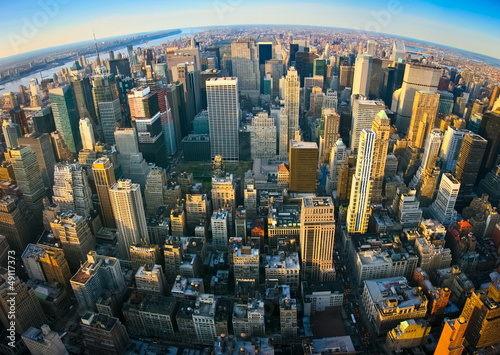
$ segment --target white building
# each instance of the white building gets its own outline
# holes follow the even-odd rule
[[[149,244],[149,238],[140,187],[138,184],[134,184],[129,180],[120,180],[109,188],[109,192],[112,207],[118,232],[118,244],[121,257],[130,261],[130,246],[133,244],[138,244],[142,242]]]
[[[446,173],[442,177],[437,196],[435,200],[430,207],[430,212],[446,227],[453,226],[457,221],[457,211],[454,209],[460,188],[460,182],[455,179],[453,175]]]
[[[357,280],[360,285],[366,280],[367,280],[400,276],[411,277],[418,264],[418,257],[405,251],[401,252],[396,252],[393,250],[372,249],[356,253],[356,259],[355,272],[357,276]]]
[[[235,282],[238,280],[255,280],[255,285],[259,285],[259,278],[260,254],[258,249],[253,249],[249,246],[243,246],[237,249],[233,254],[234,274]]]
[[[358,152],[356,166],[356,171],[353,179],[350,198],[350,202],[347,213],[347,228],[350,233],[364,233],[367,231],[370,214],[370,209],[371,195],[373,183],[372,173],[374,149],[376,134],[372,129],[362,131]]]
[[[252,160],[258,158],[276,158],[276,128],[273,117],[269,117],[267,113],[258,113],[252,120],[252,122],[247,129],[250,133],[251,155]]]
[[[368,97],[369,93],[372,67],[373,57],[370,55],[358,55],[356,59],[354,75],[353,82],[353,89],[352,94],[355,95],[359,94]]]
[[[211,219],[212,235],[212,241],[213,247],[217,250],[223,251],[227,250],[228,244],[228,227],[229,229],[228,220],[228,211],[224,210],[219,210],[214,212]]]
[[[207,98],[207,107],[209,118],[209,130],[210,136],[211,158],[214,159],[216,155],[222,155],[225,161],[239,161],[239,121],[240,113],[238,89],[239,89],[239,83],[238,78],[224,77],[226,78],[211,78],[206,82]]]
[[[397,194],[392,206],[393,211],[397,215],[400,222],[401,222],[402,228],[416,228],[420,223],[422,216],[423,211],[419,207],[420,203],[416,196],[416,190],[412,189],[402,188],[397,188]]]
[[[294,67],[289,67],[287,75],[285,79],[285,112],[288,118],[288,139],[287,144],[294,137],[297,130],[299,130],[299,120],[300,98],[300,81],[298,73]]]
[[[368,100],[365,98],[361,98],[355,100],[352,105],[352,115],[350,145],[351,150],[356,151],[358,150],[361,134],[364,129],[371,129],[373,124],[374,119],[381,110],[385,110],[385,103],[380,100]]]
[[[426,272],[430,274],[436,270],[450,267],[452,262],[452,256],[450,248],[445,248],[441,245],[432,243],[426,238],[417,238],[415,241],[415,249],[419,258],[419,267]]]
[[[446,131],[444,137],[439,154],[439,156],[442,161],[441,170],[445,172],[449,172],[454,173],[455,171],[456,165],[466,130],[460,130],[450,125]]]
[[[260,78],[259,57],[258,48],[253,40],[241,38],[231,43],[231,54],[232,68],[234,76],[238,78],[240,85],[239,89],[242,95],[246,95],[256,99],[260,93]]]
[[[213,294],[200,294],[196,299],[192,317],[198,342],[199,343],[212,345],[217,336],[215,323],[216,301]]]
[[[160,265],[154,265],[153,267],[145,266],[140,266],[135,276],[136,285],[138,290],[142,292],[165,296],[168,288],[163,270]]]
[[[299,288],[300,266],[298,253],[292,253],[288,255],[283,251],[279,251],[278,255],[267,255],[264,264],[266,281],[271,280],[278,280],[279,284],[289,285],[292,292],[297,292]]]

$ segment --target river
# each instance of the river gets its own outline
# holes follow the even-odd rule
[[[0,84],[0,95],[10,92],[19,92],[19,86],[23,85],[29,89],[29,81],[33,78],[37,78],[40,83],[41,81],[40,72],[36,72],[6,83]],[[195,34],[201,31],[201,28],[188,28],[184,29],[183,28],[181,33],[148,41],[148,46],[157,46],[164,43],[168,40],[169,41],[179,39],[187,35]],[[44,70],[41,71],[43,78],[52,78],[54,73],[59,73],[62,68],[69,67],[74,63],[74,59],[62,65]],[[115,57],[119,53],[128,55],[126,46],[114,50]],[[99,53],[101,60],[109,58],[109,51]],[[95,61],[96,55],[86,56],[87,60],[91,62]],[[134,50],[138,47],[145,47],[147,42],[144,42],[133,46]]]

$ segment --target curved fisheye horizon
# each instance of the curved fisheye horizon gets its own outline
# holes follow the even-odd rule
[[[6,3],[4,11],[7,15],[0,25],[0,31],[5,34],[0,40],[0,54],[3,58],[40,49],[70,44],[91,39],[93,29],[100,38],[128,35],[134,33],[149,32],[178,28],[217,26],[235,26],[248,24],[263,25],[276,23],[286,25],[330,27],[358,30],[405,37],[452,47],[500,59],[499,37],[494,35],[500,31],[499,21],[493,16],[500,11],[500,4],[495,1],[482,0],[474,2],[444,0],[440,1],[418,0],[407,1],[393,0],[359,1],[354,5],[347,5],[338,1],[316,1],[308,4],[298,1],[254,1],[250,4],[242,0],[191,1],[189,11],[176,2],[164,1],[151,1],[148,5],[157,11],[150,11],[133,0],[99,2],[95,0],[83,2],[68,2],[64,0],[42,0],[31,6],[13,2]]]

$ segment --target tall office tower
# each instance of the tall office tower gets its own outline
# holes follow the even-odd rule
[[[288,134],[288,128],[289,120],[285,108],[281,108],[279,114],[279,145],[278,154],[280,160],[287,160],[289,155],[289,151],[288,147],[289,143]]]
[[[22,136],[20,128],[18,124],[4,120],[2,124],[2,129],[6,145],[8,149],[16,148],[18,145],[18,138]]]
[[[373,181],[372,189],[371,191],[372,195],[371,202],[376,203],[382,202],[382,190],[385,174],[385,170],[390,134],[390,121],[384,110],[383,110],[378,113],[373,122],[372,129],[375,133],[376,137],[373,149],[373,164],[371,174]]]
[[[99,68],[93,78],[92,87],[93,87],[92,92],[94,103],[98,119],[97,122],[98,126],[98,130],[107,144],[114,144],[114,138],[112,134],[116,126],[116,123],[121,121],[121,107],[119,97],[119,88],[114,74],[109,74],[106,70],[104,71]]]
[[[320,153],[319,162],[321,164],[327,164],[330,160],[330,154],[335,144],[339,138],[340,115],[336,113],[335,109],[331,108],[325,109],[322,110],[322,116],[320,126],[320,142],[319,155]]]
[[[455,176],[458,181],[460,181],[460,195],[468,195],[472,194],[476,186],[476,182],[484,155],[488,144],[488,141],[482,137],[472,132],[468,132],[464,136],[459,155],[457,160]]]
[[[404,41],[399,39],[394,42],[391,56],[391,60],[392,60],[396,62],[405,60],[406,52]]]
[[[340,84],[340,89],[350,88],[353,86],[354,72],[355,68],[351,66],[341,66],[340,69],[340,76],[339,80]]]
[[[104,290],[116,296],[118,300],[122,297],[126,290],[125,282],[119,260],[112,257],[98,255],[95,251],[90,251],[87,256],[87,260],[73,276],[70,281],[75,296],[82,311],[92,311],[96,310],[96,302]]]
[[[353,82],[353,86],[352,94],[357,95],[359,94],[368,97],[369,95],[370,82],[372,67],[373,60],[372,56],[368,55],[357,55],[356,61]]]
[[[454,102],[454,97],[453,93],[446,91],[439,91],[437,92],[440,96],[439,100],[438,113],[446,115],[448,115],[452,114],[453,110]]]
[[[370,206],[372,194],[373,181],[372,176],[372,172],[374,160],[374,153],[375,143],[377,136],[372,129],[362,131],[359,143],[359,147],[357,156],[356,171],[352,183],[349,205],[347,213],[347,226],[349,233],[364,233],[367,231],[370,214]]]
[[[483,177],[496,166],[498,160],[500,149],[500,112],[496,111],[489,111],[484,113],[479,131],[479,135],[486,139],[488,142],[481,166],[480,175],[481,179]]]
[[[280,80],[284,74],[284,67],[282,59],[272,59],[265,62],[265,74],[271,74],[272,82],[272,98],[280,97]]]
[[[186,121],[186,115],[185,108],[183,87],[182,83],[178,82],[179,83],[170,84],[166,86],[166,94],[172,110],[172,114],[176,143],[177,147],[179,147],[184,136],[183,128],[180,123]]]
[[[92,124],[89,118],[81,118],[80,121],[79,126],[82,143],[82,149],[87,150],[94,150],[95,146],[95,140],[93,128]]]
[[[84,341],[85,348],[89,350],[92,354],[101,355],[109,354],[110,355],[119,355],[124,352],[129,342],[129,337],[125,327],[118,318],[114,318],[104,314],[86,312],[81,319],[81,323],[80,324]]]
[[[54,172],[53,167],[56,163],[53,148],[51,142],[50,135],[46,133],[41,134],[37,133],[32,133],[34,134],[27,135],[18,139],[18,143],[21,145],[29,145],[35,154],[38,162],[38,164],[45,188],[50,192],[54,181]]]
[[[339,178],[340,167],[344,162],[347,156],[347,148],[343,142],[340,137],[335,144],[331,151],[328,171],[327,182],[327,194],[337,190]]]
[[[449,126],[446,131],[444,135],[443,142],[439,153],[439,157],[442,161],[442,165],[441,170],[445,172],[449,172],[454,173],[455,171],[457,162],[461,147],[466,131],[457,129],[453,126]]]
[[[72,164],[64,163],[57,163],[54,168],[53,202],[59,205],[60,209],[63,211],[72,211],[85,218],[89,218],[93,209],[92,202],[92,193],[88,181],[86,172],[80,164],[76,163]]]
[[[257,216],[257,190],[253,184],[246,184],[246,188],[244,190],[244,205],[246,212],[246,214],[251,221],[255,219]]]
[[[152,93],[149,87],[142,87],[140,88],[134,88],[128,95],[128,99],[132,120],[132,126],[136,129],[138,138],[138,147],[147,162],[154,163],[159,166],[165,167],[167,162],[166,157],[165,143],[163,135],[157,91]]]
[[[123,176],[141,185],[141,189],[145,189],[146,179],[151,168],[148,164],[139,150],[139,146],[136,131],[134,128],[120,128],[115,131],[115,137],[118,163],[122,168]]]
[[[37,234],[33,232],[33,215],[28,209],[23,199],[21,199],[15,196],[7,195],[0,199],[0,234],[5,236],[11,249],[21,254],[28,244],[34,242]]]
[[[500,280],[491,283],[487,291],[482,290],[472,292],[471,296],[468,298],[461,315],[469,323],[465,332],[465,339],[470,346],[476,349],[490,346],[498,343],[498,330],[500,326]]]
[[[335,228],[334,205],[330,197],[307,197],[302,200],[300,227],[300,235],[301,257],[302,262],[301,271],[304,279],[318,281],[331,281],[335,279],[335,270],[333,266],[332,256],[334,245]]]
[[[167,183],[167,179],[165,169],[158,167],[153,167],[150,171],[146,180],[145,195],[145,201],[147,209],[147,214],[155,214],[157,210],[160,206],[164,205],[163,196],[163,190]]]
[[[72,275],[70,271],[68,263],[62,250],[58,248],[53,248],[43,245],[29,244],[21,256],[23,264],[30,279],[37,280],[46,281],[50,283],[54,282],[58,282],[69,289],[71,287],[69,282]]]
[[[239,82],[239,78],[211,78],[206,82],[207,90],[207,99],[209,119],[210,144],[211,150],[211,158],[214,159],[216,155],[222,155],[226,161],[239,161],[239,116],[240,112],[238,90]]]
[[[463,353],[464,349],[463,343],[465,338],[464,335],[468,325],[467,320],[463,317],[446,321],[437,345],[435,352],[436,354],[451,355],[460,355]]]
[[[80,118],[73,90],[68,84],[66,86],[49,90],[49,98],[51,103],[56,127],[58,131],[62,136],[71,153],[75,156],[81,148],[81,140],[79,130],[79,120]]]
[[[212,236],[212,244],[215,249],[222,251],[226,251],[228,247],[228,233],[229,229],[228,216],[228,210],[215,210],[211,218]]]
[[[208,224],[210,219],[211,212],[210,203],[206,194],[186,194],[186,215],[188,231],[190,232],[194,232],[195,227],[201,224],[208,228]]]
[[[489,102],[487,109],[489,111],[491,111],[495,103],[498,99],[500,95],[500,88],[499,86],[495,86],[492,91],[492,93],[490,97]]]
[[[441,68],[419,64],[413,63],[406,65],[403,83],[398,100],[395,104],[393,101],[393,107],[396,103],[396,126],[400,132],[407,132],[411,119],[413,104],[416,92],[424,90],[424,91],[437,92],[438,87],[441,76]]]
[[[304,142],[291,140],[290,145],[289,163],[290,169],[290,184],[289,189],[292,191],[301,193],[314,193],[316,190],[316,173],[318,165],[318,158],[319,152],[317,144],[314,142]]]
[[[235,183],[232,174],[221,177],[212,177],[212,202],[213,210],[216,211],[220,209],[225,209],[234,214],[236,207],[236,196]]]
[[[96,243],[86,219],[82,216],[77,215],[70,212],[71,213],[62,213],[57,215],[55,220],[50,223],[52,231],[55,237],[59,239],[66,258],[72,272],[76,272],[80,268],[81,262],[85,261],[87,253],[95,249]]]
[[[166,155],[167,157],[173,155],[177,151],[176,144],[175,130],[174,123],[173,112],[168,99],[167,94],[167,90],[164,86],[164,88],[157,90],[158,98],[158,102],[160,111],[160,115]]]
[[[48,325],[45,324],[39,329],[35,327],[30,327],[27,331],[22,334],[22,338],[27,347],[31,354],[38,355],[67,355],[68,351],[62,342],[58,333],[54,331],[52,331]]]
[[[336,111],[338,107],[338,96],[337,91],[331,90],[333,89],[328,89],[325,97],[323,103],[322,108],[327,109],[333,109]]]
[[[186,112],[186,123],[184,121],[183,130],[186,135],[190,131],[193,119],[198,112],[201,111],[200,86],[199,79],[199,72],[193,63],[184,63],[186,62],[177,64],[177,66],[173,68],[172,72],[173,82],[177,81],[182,84],[184,91],[184,100]]]
[[[365,98],[359,98],[353,102],[350,145],[350,149],[353,151],[357,151],[359,145],[361,133],[363,130],[367,130],[371,128],[373,121],[377,115],[381,110],[385,110],[385,103],[380,100],[368,100]]]
[[[9,150],[7,154],[12,165],[17,184],[23,195],[26,205],[34,216],[36,221],[41,221],[41,216],[43,208],[43,204],[42,200],[46,197],[46,194],[36,156],[32,149],[28,146],[22,146],[17,148]]]
[[[10,247],[8,243],[7,238],[5,235],[0,235],[0,266],[7,266],[8,257],[11,253],[10,251]]]
[[[239,39],[231,43],[231,55],[233,75],[238,78],[239,85],[239,89],[242,95],[247,95],[253,98],[258,98],[260,91],[260,81],[259,58],[258,49],[253,39]]]
[[[115,179],[114,168],[108,157],[105,156],[100,158],[93,163],[92,169],[97,192],[103,222],[106,227],[112,228],[116,227],[109,190],[115,183]]]
[[[173,237],[177,236],[179,237],[187,235],[187,231],[186,216],[184,208],[184,200],[180,201],[177,201],[177,205],[171,209],[170,214],[170,221],[171,233]]]
[[[288,118],[288,139],[287,143],[295,137],[295,133],[299,128],[300,92],[300,81],[297,70],[293,67],[289,67],[287,75],[285,79],[285,112]]]
[[[16,94],[12,93],[14,92],[10,92],[8,93],[4,93],[3,95],[4,107],[10,109],[14,109],[18,104]]]
[[[45,316],[42,308],[33,288],[31,288],[25,283],[20,281],[19,276],[12,275],[4,268],[0,268],[0,319],[7,330],[14,323],[15,330],[18,334],[22,334],[32,326],[41,326],[45,320]],[[11,310],[12,298],[15,297],[15,320],[13,320]]]
[[[392,209],[404,228],[416,228],[420,223],[422,216],[423,211],[419,207],[420,203],[416,196],[416,190],[403,187],[398,187],[396,191],[396,196],[392,203]]]
[[[273,117],[269,117],[267,113],[258,113],[257,116],[253,117],[252,122],[247,128],[250,132],[251,148],[251,156],[252,160],[259,158],[265,158],[272,159],[276,157],[276,128]]]
[[[436,199],[432,204],[429,211],[438,219],[440,223],[447,227],[453,226],[457,221],[457,211],[454,209],[460,188],[460,183],[454,176],[449,173],[445,173],[442,177]]]
[[[415,94],[410,124],[408,131],[408,137],[411,146],[421,149],[426,141],[427,137],[433,128],[434,130],[440,96],[438,93],[426,91],[417,91]]]
[[[373,40],[368,40],[367,43],[366,54],[373,57],[376,55],[376,49],[377,43]]]
[[[66,144],[62,136],[58,131],[55,131],[50,133],[51,137],[51,141],[54,148],[55,155],[56,161],[74,161],[74,157],[73,155]]]
[[[435,168],[442,141],[442,132],[438,129],[433,129],[427,138],[425,146],[423,155],[421,160],[421,164],[410,184],[410,187],[413,188],[417,186],[423,174],[425,174],[431,171]]]
[[[90,118],[92,124],[97,125],[97,118],[96,109],[94,105],[94,101],[92,95],[92,86],[88,77],[81,77],[77,76],[72,78],[71,83],[72,88],[74,93],[79,114],[80,118],[86,117]]]
[[[139,184],[133,184],[128,178],[117,182],[108,190],[119,235],[119,249],[122,257],[130,261],[130,245],[142,242],[149,243],[149,239],[140,188]]]

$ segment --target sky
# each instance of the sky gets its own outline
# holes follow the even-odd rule
[[[349,28],[417,39],[467,50],[500,59],[500,21],[497,16],[500,12],[500,0],[358,0],[350,2],[335,0],[313,0],[309,2],[292,0],[190,0],[186,2],[168,0],[25,0],[21,1],[2,1],[0,8],[3,17],[0,23],[0,58],[40,49],[92,39],[92,30],[100,38],[150,31],[220,25],[266,24],[308,25]]]

